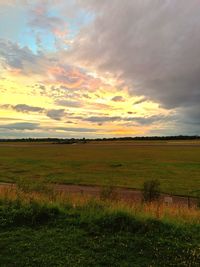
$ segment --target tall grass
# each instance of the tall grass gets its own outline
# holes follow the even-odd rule
[[[189,208],[185,206],[181,206],[173,204],[169,205],[157,201],[149,203],[142,203],[127,201],[120,200],[113,197],[113,192],[108,194],[104,192],[98,196],[94,197],[90,195],[78,193],[71,193],[55,191],[53,188],[45,187],[40,188],[40,190],[26,187],[26,190],[22,187],[18,185],[18,186],[0,188],[0,201],[4,203],[17,202],[26,204],[34,202],[39,204],[48,205],[56,205],[61,208],[69,205],[74,208],[94,205],[98,205],[109,211],[121,211],[126,212],[140,218],[149,218],[161,220],[178,223],[200,224],[200,209],[196,207]]]
[[[49,266],[71,266],[75,267],[84,266],[150,266],[169,266],[198,267],[200,259],[199,234],[200,213],[198,209],[164,205],[158,202],[150,203],[135,203],[119,201],[109,191],[95,198],[87,195],[52,191],[44,188],[37,191],[32,187],[28,189],[13,186],[12,188],[1,188],[0,195],[0,227],[2,231],[0,243],[4,244],[0,249],[1,266]]]

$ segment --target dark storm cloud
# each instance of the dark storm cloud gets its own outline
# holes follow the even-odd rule
[[[184,109],[180,109],[181,119],[182,122],[188,125],[188,127],[195,126],[193,125],[199,126],[200,124],[200,107],[198,106],[194,107],[194,106],[192,107],[188,107]]]
[[[160,102],[165,108],[186,108],[183,112],[187,112],[187,107],[199,108],[200,96],[200,61],[199,57],[200,53],[200,21],[199,10],[200,4],[199,0],[194,0],[190,1],[186,0],[172,0],[164,1],[156,0],[134,1],[126,0],[104,1],[85,0],[79,1],[81,5],[95,14],[95,18],[92,26],[82,31],[79,38],[75,44],[75,48],[77,52],[76,56],[89,64],[95,64],[99,69],[112,72],[118,77],[124,80],[129,86],[130,94],[135,94],[142,95],[152,100]],[[192,115],[192,111],[188,115]]]

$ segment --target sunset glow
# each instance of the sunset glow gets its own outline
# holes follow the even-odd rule
[[[200,24],[200,20],[187,24],[191,17],[195,18],[198,1],[192,1],[193,4],[185,2],[186,7],[185,22],[181,17],[177,16],[176,20],[171,21],[170,11],[174,1],[170,1],[163,8],[166,15],[162,20],[162,15],[158,12],[154,20],[160,22],[156,33],[154,27],[154,22],[148,17],[142,17],[143,22],[140,26],[141,33],[138,33],[140,20],[133,16],[136,9],[141,12],[147,8],[147,3],[135,1],[130,8],[129,1],[125,1],[122,9],[120,1],[114,1],[117,8],[111,11],[112,5],[105,1],[17,1],[0,1],[0,111],[0,138],[29,137],[102,137],[121,136],[156,135],[199,134],[199,88],[198,77],[189,73],[198,73],[200,62],[192,63],[198,53],[196,46],[198,42],[199,34],[190,43],[191,49],[187,53],[183,53],[188,41],[183,37],[190,34],[195,22]],[[126,18],[121,16],[120,13],[129,15],[130,35],[126,37]],[[112,29],[112,20],[108,15],[110,10],[115,21],[117,16],[122,21]],[[183,42],[178,49],[172,39],[172,35],[177,37],[177,42]],[[186,76],[183,57],[187,54],[185,68],[189,69]],[[151,7],[149,11],[153,15],[157,7]],[[186,31],[179,30],[180,25],[186,25]],[[174,26],[167,30],[168,23],[174,23]],[[153,41],[151,36],[159,39],[157,43]],[[164,43],[168,43],[168,47],[164,48]],[[175,3],[173,8],[179,8]],[[152,36],[147,33],[152,30]],[[122,35],[117,38],[119,31]],[[174,61],[171,59],[174,52]],[[192,7],[187,9],[187,4]],[[165,28],[167,34],[163,34]]]

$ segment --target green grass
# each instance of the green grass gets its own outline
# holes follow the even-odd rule
[[[182,142],[180,146],[168,144],[164,142],[148,142],[152,146],[144,146],[145,142],[141,142],[136,145],[132,145],[126,142],[119,143],[113,142],[98,144],[57,145],[49,144],[30,144],[26,143],[22,144],[18,143],[14,144],[10,143],[6,146],[0,146],[0,181],[5,182],[16,182],[19,178],[28,179],[44,179],[48,182],[83,184],[110,185],[137,188],[141,188],[145,180],[157,179],[160,180],[162,191],[176,194],[187,195],[196,195],[191,192],[200,189],[200,146],[186,145]]]
[[[0,251],[1,267],[21,266],[52,267],[60,266],[79,267],[102,266],[137,267],[154,266],[158,267],[183,266],[189,266],[193,267],[198,266],[200,259],[200,226],[198,225],[168,223],[156,220],[136,218],[128,213],[118,210],[112,211],[101,205],[96,202],[91,202],[81,207],[74,208],[68,204],[62,207],[51,204],[39,204],[35,202],[27,204],[23,204],[19,201],[13,202],[1,202],[0,209]]]

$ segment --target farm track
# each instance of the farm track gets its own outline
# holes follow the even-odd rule
[[[99,197],[105,188],[101,186],[83,185],[61,184],[54,184],[54,189],[59,193],[66,193],[79,194],[88,196]],[[141,202],[142,200],[142,191],[134,189],[129,188],[125,188],[116,187],[112,188],[111,197],[118,200],[122,200],[128,202]],[[193,197],[181,196],[162,193],[161,193],[160,197],[160,201],[163,202],[168,202],[169,205],[173,205],[181,207],[183,206],[192,207],[196,207],[197,205],[197,198]],[[6,183],[0,183],[0,191],[1,189],[12,188],[16,188],[16,184]]]

